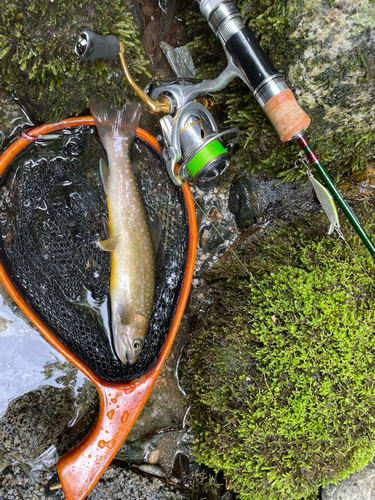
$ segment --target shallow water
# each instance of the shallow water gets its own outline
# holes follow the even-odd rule
[[[28,321],[18,307],[12,300],[1,284],[0,291],[2,298],[0,306],[0,375],[2,383],[0,385],[0,417],[4,413],[10,401],[41,386],[46,385],[57,387],[64,387],[68,384],[74,388],[76,395],[87,379],[82,373],[65,360],[63,356],[46,341]],[[75,411],[79,413],[79,407]]]

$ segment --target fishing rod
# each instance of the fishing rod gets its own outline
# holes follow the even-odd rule
[[[311,147],[304,133],[312,121],[300,106],[279,72],[264,52],[250,28],[246,26],[239,11],[231,0],[197,0],[201,11],[215,34],[221,42],[228,61],[226,69],[214,80],[182,79],[178,78],[153,82],[147,94],[135,83],[126,64],[124,53],[124,45],[113,35],[102,36],[90,31],[81,31],[74,50],[83,61],[99,58],[112,59],[118,55],[123,73],[130,86],[141,98],[145,103],[148,111],[158,116],[159,120],[156,126],[156,136],[166,163],[169,175],[175,184],[182,186],[187,178],[203,190],[214,188],[229,164],[233,148],[239,137],[240,131],[235,127],[220,133],[210,111],[214,103],[212,94],[223,89],[235,78],[240,77],[249,88],[275,128],[282,142],[296,140],[309,161],[316,169],[329,191],[340,206],[354,228],[371,254],[375,259],[375,245],[339,191],[329,174],[316,154]],[[175,171],[177,162],[180,167]]]

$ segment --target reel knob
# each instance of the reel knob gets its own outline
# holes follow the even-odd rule
[[[112,35],[103,36],[88,30],[80,33],[76,42],[75,49],[75,53],[84,61],[98,59],[98,58],[111,59],[115,58],[118,54],[120,50],[120,43],[116,36]]]

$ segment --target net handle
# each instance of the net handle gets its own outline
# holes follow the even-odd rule
[[[57,465],[59,477],[67,500],[83,500],[93,488],[110,463],[131,429],[145,404],[171,348],[183,314],[189,293],[195,265],[197,244],[197,229],[194,203],[187,181],[181,188],[183,192],[187,211],[189,232],[188,254],[183,284],[172,324],[156,364],[149,372],[138,379],[122,383],[110,383],[101,379],[83,362],[70,351],[46,326],[31,309],[22,297],[11,280],[0,259],[0,280],[12,298],[50,344],[54,347],[87,376],[94,384],[98,390],[100,398],[100,409],[96,424],[80,444],[61,457]],[[66,118],[58,123],[40,125],[27,133],[32,136],[44,135],[61,129],[85,125],[96,126],[92,116]],[[33,141],[21,137],[12,143],[0,157],[0,178],[14,158]],[[160,153],[160,149],[156,138],[138,126],[137,135]]]

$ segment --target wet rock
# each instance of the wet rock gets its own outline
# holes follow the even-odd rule
[[[325,488],[322,493],[322,500],[373,500],[375,497],[375,463],[371,461],[366,468],[359,472],[353,474],[336,485],[330,485]]]
[[[308,214],[320,209],[320,204],[314,199],[313,190],[311,183],[299,180],[291,182],[286,182],[280,183],[279,179],[264,173],[253,175],[251,180],[252,188],[256,201],[255,210],[256,208],[256,216],[261,218],[265,221],[274,221],[278,219],[285,221],[291,221],[299,216]]]
[[[208,214],[209,218],[211,218],[213,220],[217,220],[222,218],[222,215],[218,209],[215,206],[211,208]]]
[[[6,454],[14,460],[24,462],[32,461],[45,451],[53,442],[68,426],[74,405],[74,391],[68,388],[61,389],[47,386],[35,391],[30,392],[11,402],[5,414],[0,420],[0,449],[2,455]]]
[[[147,461],[151,464],[156,464],[158,461],[160,454],[160,450],[156,449],[156,450],[150,452],[147,457]]]
[[[158,478],[140,474],[132,470],[125,469],[111,465],[103,475],[97,484],[88,496],[86,500],[107,500],[112,499],[121,500],[125,498],[129,500],[188,500],[190,496],[183,494],[179,488]],[[56,472],[42,472],[39,484],[31,485],[27,477],[21,470],[18,465],[12,467],[11,472],[0,481],[0,499],[5,500],[49,500],[50,498],[61,499],[65,498],[64,494],[61,488],[55,490],[54,487],[60,481]]]
[[[201,231],[199,240],[200,248],[205,252],[211,252],[218,248],[217,247],[225,242],[231,235],[231,231],[220,224],[215,222],[210,225],[203,226]]]
[[[42,375],[51,385],[42,386],[35,390],[30,391],[12,400],[0,420],[0,454],[3,462],[10,461],[29,462],[33,468],[36,459],[46,464],[45,457],[41,456],[52,445],[56,446],[58,454],[61,455],[80,442],[92,426],[98,413],[99,405],[99,399],[95,388],[74,366],[67,362],[45,363]],[[30,375],[27,370],[33,371],[37,384],[39,379],[35,375],[36,370],[34,365],[27,366],[19,372],[19,376],[26,378]],[[41,341],[42,346],[46,343]],[[22,390],[22,386],[17,389]]]
[[[254,197],[252,192],[252,188],[250,180],[246,176],[242,175],[235,179],[231,186],[229,195],[228,204],[229,211],[234,215],[237,227],[241,230],[247,230],[255,221],[255,212],[253,207]]]
[[[367,166],[366,170],[359,172],[353,172],[350,176],[346,176],[338,183],[338,187],[345,199],[355,199],[356,201],[373,200],[375,195],[375,162],[370,162]]]
[[[142,38],[142,44],[154,67],[159,65],[163,54],[159,45],[162,40],[173,42],[177,42],[176,37],[180,35],[181,26],[179,27],[176,21],[174,13],[175,9],[175,3],[167,0],[140,0],[138,3],[142,13],[144,28]],[[159,68],[155,68],[157,73]]]
[[[142,464],[139,466],[139,470],[146,473],[154,476],[163,478],[166,477],[166,473],[163,469],[152,464]]]
[[[190,51],[186,46],[174,48],[165,42],[161,42],[160,46],[176,76],[182,78],[195,78],[195,69],[193,60]]]

